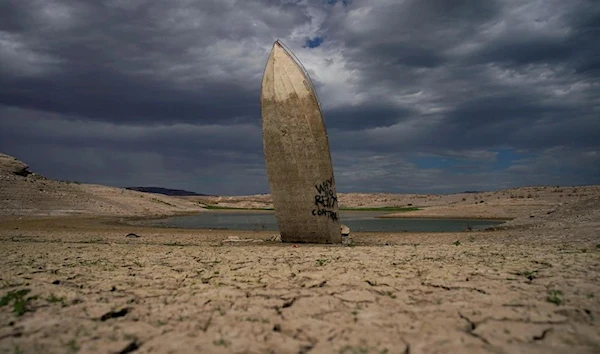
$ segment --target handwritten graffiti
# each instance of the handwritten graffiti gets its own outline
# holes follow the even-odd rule
[[[337,197],[333,189],[333,177],[315,186],[317,193],[314,198],[314,203],[316,207],[312,212],[313,215],[318,216],[325,216],[330,218],[335,221],[338,220],[338,212],[331,210],[337,206]]]
[[[335,221],[338,220],[338,214],[335,212],[330,210],[318,209],[313,209],[312,211],[312,215],[319,216],[327,216],[331,218],[331,219]]]
[[[318,207],[328,208],[332,208],[336,206],[337,202],[337,197],[333,189],[332,190],[333,179],[329,179],[315,186],[318,193],[315,197],[315,205]]]

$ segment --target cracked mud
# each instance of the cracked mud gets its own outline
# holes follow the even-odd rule
[[[562,353],[600,353],[600,249],[597,223],[579,224],[572,227],[507,229],[498,231],[443,234],[353,234],[357,247],[282,244],[268,241],[272,234],[264,232],[169,230],[113,225],[95,220],[46,219],[0,221],[0,262],[1,268],[0,353],[183,353],[187,352],[236,353]],[[264,242],[234,243],[226,242],[232,235]],[[123,238],[130,230],[145,235],[141,238]]]

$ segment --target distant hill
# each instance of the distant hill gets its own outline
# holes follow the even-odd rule
[[[131,190],[142,192],[158,194],[161,194],[169,196],[211,196],[206,194],[202,194],[190,191],[175,189],[164,188],[158,187],[126,187],[126,189]]]
[[[131,216],[162,216],[177,215],[202,212],[206,210],[196,199],[208,197],[181,197],[156,194],[148,194],[138,191],[93,184],[88,184],[70,181],[60,181],[47,178],[30,170],[27,164],[12,156],[0,153],[0,219],[6,216],[57,216],[76,215],[124,217]]]

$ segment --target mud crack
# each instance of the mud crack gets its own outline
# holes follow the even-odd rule
[[[540,335],[534,336],[533,337],[533,341],[540,341],[544,339],[548,333],[552,331],[554,329],[552,328],[546,328],[548,329],[544,329]]]
[[[126,315],[130,310],[130,308],[123,308],[123,309],[116,311],[111,311],[105,314],[100,317],[100,321],[105,321],[114,318],[122,317]]]
[[[441,285],[429,283],[422,282],[421,285],[436,288],[440,288],[446,290],[462,290],[462,289],[466,290],[475,291],[486,295],[490,295],[487,292],[481,289],[476,288],[472,287],[467,287],[451,286],[453,287]]]
[[[140,348],[140,344],[138,344],[136,340],[133,340],[124,348],[120,351],[119,350],[119,354],[126,354],[131,353],[139,349]]]
[[[485,338],[474,332],[477,328],[478,324],[469,319],[468,317],[459,312],[459,316],[466,321],[467,321],[469,327],[467,331],[466,332],[473,337],[478,339],[487,345],[490,345],[489,341]]]

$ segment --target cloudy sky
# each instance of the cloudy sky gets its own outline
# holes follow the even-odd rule
[[[514,186],[600,184],[600,1],[591,0],[211,0],[0,0],[0,151],[26,161],[34,171],[53,178],[121,186],[159,186],[215,194],[249,194],[269,192],[262,148],[260,109],[260,81],[273,40],[280,39],[295,52],[312,76],[320,99],[329,136],[338,191],[447,193],[468,190],[495,190]]]

